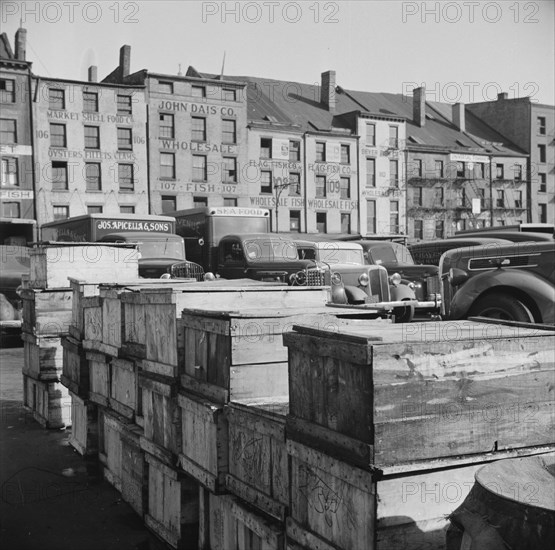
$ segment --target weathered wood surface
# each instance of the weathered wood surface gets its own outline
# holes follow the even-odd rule
[[[46,382],[34,379],[29,376],[23,375],[23,405],[43,427],[51,429],[65,428],[71,425],[71,399],[68,390],[60,382]]]
[[[228,445],[228,427],[224,412],[223,406],[212,403],[207,400],[180,392],[177,399],[181,414],[181,449],[179,457],[179,463],[181,468],[202,485],[215,493],[221,492],[224,488],[225,476],[228,471],[229,454]]]
[[[38,336],[26,332],[22,332],[21,337],[24,343],[24,363],[22,373],[37,380],[48,382],[55,382],[59,381],[63,368],[63,350],[59,336],[54,337]]]
[[[238,497],[279,520],[284,521],[289,504],[289,468],[285,437],[285,415],[288,409],[287,404],[280,404],[281,414],[277,414],[278,407],[275,403],[268,406],[247,405],[236,403],[229,403],[225,410],[229,428],[229,473],[226,478],[226,487]]]
[[[123,253],[125,248],[120,245],[100,243],[72,244],[56,243],[58,244],[39,245],[30,250],[30,267],[29,288],[68,288],[70,285],[68,277],[82,281],[96,281],[117,282],[138,279],[138,259],[136,254],[129,254],[135,249],[127,247],[127,253]]]
[[[110,389],[111,386],[110,357],[101,353],[87,351],[86,356],[89,367],[89,398],[95,403],[104,407],[109,407]]]
[[[61,381],[70,391],[79,396],[84,398],[88,398],[89,388],[89,365],[86,356],[86,352],[82,347],[81,342],[68,335],[61,338],[61,343],[63,350],[63,363]]]
[[[385,330],[381,327],[374,328],[370,322],[335,333],[305,328],[285,335],[284,340],[289,347],[290,405],[293,431],[297,432],[297,440],[304,434],[314,437],[317,430],[336,432],[370,447],[372,452],[352,457],[359,463],[373,464],[379,467],[404,462],[546,444],[555,440],[552,382],[555,370],[555,343],[551,332],[462,321],[443,323],[422,323],[420,327],[393,325]],[[332,449],[333,443],[324,438],[322,443]]]
[[[130,504],[137,514],[142,517],[146,510],[148,495],[148,475],[144,451],[140,448],[140,437],[142,430],[137,426],[131,426],[127,426],[121,437],[121,446],[122,466],[121,471],[122,489],[121,493],[124,501]]]
[[[58,336],[68,333],[69,327],[72,321],[72,292],[68,290],[47,290],[25,289],[21,291],[23,305],[23,320],[22,327],[24,331],[39,336]]]
[[[80,454],[84,456],[89,455],[94,455],[98,453],[98,413],[97,406],[93,403],[86,399],[82,399],[81,397],[70,391],[71,403],[71,433],[69,439],[69,444]]]
[[[139,378],[139,372],[140,368],[136,361],[123,359],[113,358],[110,363],[111,374],[110,383],[110,396],[109,401],[110,407],[123,416],[132,420],[135,420],[136,415],[141,413],[142,409],[142,403],[140,403]]]

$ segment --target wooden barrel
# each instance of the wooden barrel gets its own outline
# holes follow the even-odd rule
[[[465,502],[450,516],[451,524],[447,534],[447,550],[504,550],[511,548],[522,550],[541,550],[554,547],[555,541],[555,452],[541,455],[502,460],[484,466],[475,474],[475,483]]]

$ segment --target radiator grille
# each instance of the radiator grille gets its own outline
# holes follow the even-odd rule
[[[426,278],[426,290],[427,294],[437,294],[441,292],[441,285],[440,281],[439,274],[438,275],[432,276]]]
[[[193,278],[199,281],[204,281],[204,272],[203,268],[199,265],[195,263],[191,262],[184,262],[182,263],[176,264],[171,267],[171,273],[172,277],[177,278]]]
[[[370,289],[370,294],[379,296],[379,301],[390,301],[389,283],[387,271],[383,268],[379,268],[377,269],[369,269]]]
[[[315,269],[306,269],[306,286],[324,286],[325,284],[324,277],[325,273]]]

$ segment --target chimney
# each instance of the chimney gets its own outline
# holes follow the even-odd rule
[[[503,93],[498,93],[498,95],[497,99],[500,100],[504,100],[508,99],[508,93],[506,92],[501,92]]]
[[[421,87],[413,89],[413,119],[414,123],[420,127],[423,127],[425,124],[426,116],[426,104],[425,106],[426,98],[426,94],[425,87]]]
[[[20,28],[16,31],[15,40],[15,57],[17,60],[26,61],[26,39],[27,29]]]
[[[130,62],[131,48],[129,45],[125,45],[120,48],[120,61],[119,65],[120,73],[120,77],[123,78],[127,77],[130,73]]]
[[[461,132],[465,132],[465,103],[458,103],[453,105],[452,106],[452,119],[453,123]]]
[[[336,109],[336,75],[335,71],[330,70],[321,74],[321,89],[320,102],[324,104],[327,108],[330,113],[335,113]]]
[[[97,82],[97,66],[90,66],[88,69],[88,82]]]

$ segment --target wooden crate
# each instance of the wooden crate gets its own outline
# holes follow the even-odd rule
[[[142,394],[142,404],[144,439],[162,449],[163,457],[152,448],[145,442],[144,448],[152,454],[156,454],[159,458],[172,465],[176,463],[177,457],[181,450],[181,412],[177,400],[178,384],[173,379],[141,371],[138,378],[138,384]]]
[[[37,336],[59,336],[68,332],[72,319],[72,292],[65,289],[50,290],[30,289],[23,289],[21,293],[23,305],[23,317],[22,330]]]
[[[53,337],[37,336],[23,331],[21,337],[24,343],[24,357],[23,374],[31,377],[37,380],[52,382],[59,381],[62,373],[63,365],[63,350],[60,337]]]
[[[121,415],[135,421],[138,416],[142,416],[142,391],[139,385],[139,375],[140,367],[137,361],[125,359],[112,358],[110,362],[110,368],[111,372],[110,381],[110,394],[109,403],[110,407]]]
[[[98,454],[98,413],[97,406],[88,400],[81,397],[70,391],[71,403],[71,433],[69,439],[69,443],[80,454],[84,456]]]
[[[238,497],[279,520],[284,521],[289,504],[289,463],[286,449],[285,426],[285,416],[288,410],[288,403],[248,405],[230,402],[226,407],[226,416],[228,420],[229,446],[229,473],[226,477],[226,488]]]
[[[49,382],[38,380],[23,374],[23,405],[43,427],[51,429],[65,428],[71,426],[71,400],[68,390],[60,382]]]
[[[278,522],[258,512],[246,503],[231,495],[215,495],[205,489],[200,490],[200,505],[199,544],[198,548],[214,550],[283,550],[285,546],[285,530],[283,522]]]
[[[310,305],[323,307],[327,298],[327,289],[318,287],[293,289],[285,286],[268,285],[254,281],[210,281],[204,282],[175,283],[174,289],[147,288],[134,292],[123,293],[120,298],[124,304],[124,346],[135,348],[140,357],[144,357],[143,368],[147,371],[166,376],[176,377],[182,374],[183,351],[182,330],[176,321],[181,318],[183,308],[233,309],[251,307],[302,307]]]
[[[111,387],[111,376],[110,365],[111,357],[101,353],[86,351],[86,357],[89,367],[89,399],[95,403],[104,407],[109,407],[109,403]]]
[[[82,347],[81,342],[68,335],[61,338],[61,343],[63,350],[63,361],[61,381],[72,393],[83,398],[88,398],[89,394],[89,365],[86,356],[86,352]]]
[[[180,410],[182,431],[180,440],[181,444],[179,459],[179,466],[202,485],[215,493],[223,492],[224,488],[225,476],[228,470],[228,442],[227,423],[222,406],[180,391],[177,399]]]
[[[106,281],[114,283],[138,279],[138,258],[136,254],[122,253],[126,248],[130,251],[134,251],[134,246],[102,243],[89,243],[85,244],[69,243],[40,244],[30,250],[30,268],[29,287],[46,289],[61,288],[70,288],[69,277],[83,281]]]
[[[140,448],[140,437],[142,430],[136,426],[127,426],[121,436],[121,449],[122,463],[121,472],[122,488],[121,492],[123,500],[130,504],[131,506],[139,516],[143,517],[146,510],[148,494],[148,474],[144,451]]]
[[[205,396],[221,403],[258,399],[262,402],[275,401],[288,402],[288,382],[287,371],[288,349],[283,345],[282,336],[283,332],[291,329],[294,324],[303,323],[319,328],[335,326],[336,317],[329,314],[329,309],[308,306],[302,309],[287,307],[247,309],[239,311],[194,310],[184,309],[180,324],[183,328],[184,362],[184,372],[181,378],[182,386],[188,390]]]
[[[180,549],[191,548],[197,548],[199,516],[199,488],[197,483],[182,472],[175,468],[170,467],[147,453],[145,459],[148,465],[148,506],[144,517],[146,525],[160,537],[174,548]]]
[[[550,331],[478,323],[469,321],[390,325],[386,330],[369,322],[360,321],[344,330],[324,331],[305,326],[283,336],[289,348],[290,415],[287,420],[289,432],[295,439],[309,443],[360,465],[380,467],[408,462],[546,444],[555,440],[555,427],[552,414],[555,399],[551,390],[555,366],[555,342]]]
[[[291,458],[291,510],[287,522],[287,539],[309,550],[360,548],[371,550],[404,550],[408,548],[425,548],[431,550],[440,550],[444,548],[449,515],[464,501],[473,484],[474,474],[483,464],[518,453],[514,451],[495,456],[485,453],[463,459],[443,459],[409,467],[373,472],[359,468],[295,441],[288,440],[287,448]],[[550,448],[529,448],[519,452],[530,455],[547,453]]]

